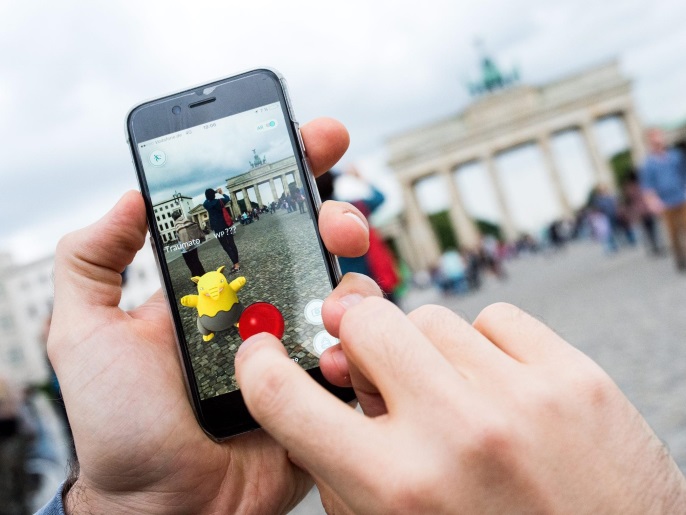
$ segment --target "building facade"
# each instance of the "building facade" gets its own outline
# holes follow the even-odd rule
[[[44,383],[48,378],[48,369],[47,365],[44,334],[47,322],[52,313],[53,297],[53,256],[23,265],[14,264],[9,255],[3,254],[0,258],[0,374],[15,384],[22,386]]]
[[[176,193],[172,198],[153,205],[153,210],[157,225],[164,243],[173,242],[177,239],[174,232],[174,221],[171,214],[180,209],[187,218],[193,207],[191,198]]]

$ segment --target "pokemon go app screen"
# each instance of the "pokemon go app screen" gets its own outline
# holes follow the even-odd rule
[[[138,144],[161,240],[173,289],[175,305],[183,324],[183,330],[201,400],[237,390],[234,368],[234,356],[241,342],[253,334],[266,331],[281,337],[290,357],[305,369],[316,367],[321,353],[337,341],[325,331],[321,317],[322,300],[330,293],[332,286],[315,230],[316,221],[300,175],[280,104],[274,103]]]

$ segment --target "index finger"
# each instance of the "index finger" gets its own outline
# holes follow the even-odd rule
[[[301,133],[306,151],[309,158],[313,175],[316,177],[331,169],[340,159],[348,148],[350,139],[348,132],[342,123],[330,118],[318,118],[309,122],[301,127]]]
[[[281,342],[269,334],[261,333],[250,338],[241,345],[235,359],[236,375],[245,402],[250,412],[263,428],[294,456],[309,471],[323,478],[326,482],[338,484],[341,491],[355,492],[353,483],[368,474],[370,480],[378,475],[371,472],[372,466],[365,463],[363,458],[372,455],[373,451],[384,445],[385,438],[374,420],[365,417],[335,397],[318,384],[298,365],[290,360]],[[342,477],[351,482],[347,487],[341,484]]]

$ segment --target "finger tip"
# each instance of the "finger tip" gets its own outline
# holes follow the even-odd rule
[[[327,249],[334,254],[343,257],[360,257],[368,251],[369,245],[369,229],[366,221],[359,211],[349,204],[340,202],[333,202],[322,208],[320,215],[320,231]]]
[[[352,386],[349,368],[346,357],[339,344],[327,349],[320,358],[320,368],[327,381],[336,386],[343,387],[348,387]]]
[[[332,118],[318,118],[309,122],[301,127],[301,133],[307,148],[314,175],[318,176],[333,167],[343,155],[348,148],[350,141],[349,133],[342,123]]]

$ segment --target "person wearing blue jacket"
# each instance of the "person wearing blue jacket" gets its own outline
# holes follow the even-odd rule
[[[206,199],[202,206],[208,211],[210,227],[215,233],[217,239],[232,261],[233,265],[231,273],[239,272],[240,268],[238,250],[234,241],[233,235],[229,225],[225,219],[224,214],[225,206],[229,204],[230,199],[219,187],[216,191],[210,188],[205,191]],[[221,200],[216,198],[217,193],[223,196]]]

